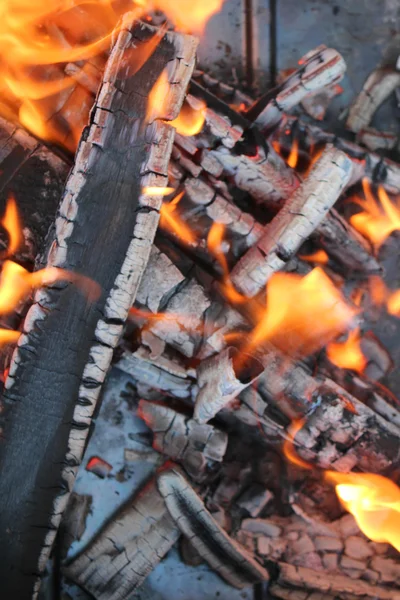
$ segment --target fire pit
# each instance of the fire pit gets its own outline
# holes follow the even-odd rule
[[[13,0],[4,11],[1,42],[3,83],[0,107],[2,228],[2,267],[0,295],[2,385],[0,459],[0,544],[4,550],[0,570],[3,598],[94,598],[102,600],[137,598],[280,598],[290,600],[400,599],[400,412],[398,406],[400,296],[398,272],[400,213],[400,172],[397,125],[400,78],[397,12],[389,1],[383,11],[365,2],[362,10],[350,14],[344,3],[290,3],[215,0],[207,2],[154,1],[34,4]],[[371,50],[371,26],[378,39]]]

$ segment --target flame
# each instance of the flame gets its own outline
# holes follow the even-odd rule
[[[222,246],[225,229],[224,225],[220,223],[214,222],[210,229],[207,239],[207,246],[210,252],[216,259],[219,263],[223,272],[222,287],[222,291],[227,300],[234,304],[242,304],[249,301],[249,299],[238,292],[234,286],[230,278],[229,269],[226,257],[222,249]]]
[[[356,308],[348,304],[329,278],[320,267],[316,267],[310,273],[303,277],[297,274],[283,273],[277,273],[272,276],[267,286],[267,306],[260,320],[250,336],[249,346],[253,348],[267,340],[289,355],[307,355],[321,348],[335,337],[349,328],[358,312]]]
[[[290,153],[287,160],[287,163],[291,168],[295,169],[298,163],[299,155],[299,142],[297,138],[296,137],[293,141],[291,148]]]
[[[352,199],[354,203],[359,205],[363,210],[350,218],[351,225],[365,237],[378,249],[393,232],[400,229],[400,208],[392,202],[382,185],[378,187],[378,195],[379,203],[372,192],[370,184],[365,177],[362,182],[363,188],[364,198],[357,197]]]
[[[178,117],[169,124],[176,128],[177,132],[178,133],[184,136],[193,136],[197,134],[202,130],[205,120],[206,103],[204,103],[200,109],[196,110],[187,103],[185,103],[182,108]]]
[[[165,112],[165,107],[167,104],[167,98],[169,90],[169,83],[167,71],[165,68],[154,85],[149,95],[147,108],[146,119],[149,122],[153,122],[154,120],[163,116]]]
[[[16,343],[19,338],[22,332],[4,329],[0,329],[0,347],[1,347],[10,343]]]
[[[329,471],[324,475],[327,481],[334,484],[336,492],[344,508],[353,515],[362,532],[374,542],[389,543],[400,552],[400,488],[393,482],[387,478],[380,475],[369,473],[353,473],[345,474]]]
[[[312,254],[308,255],[303,255],[299,256],[300,259],[308,262],[312,262],[317,264],[326,265],[329,261],[329,256],[324,250],[320,249],[318,250]]]
[[[180,238],[180,240],[190,245],[195,245],[197,241],[196,236],[186,223],[180,218],[176,211],[177,206],[184,195],[184,192],[180,192],[171,202],[162,204],[160,212],[160,227],[171,232],[175,235]]]
[[[7,314],[13,311],[18,305],[22,301],[30,294],[31,290],[63,280],[72,281],[78,284],[84,291],[91,302],[99,295],[99,286],[84,276],[54,267],[44,269],[31,273],[18,264],[10,260],[6,260],[3,265],[0,280],[0,314]]]
[[[138,19],[155,10],[163,11],[167,18],[183,31],[192,32],[201,32],[209,18],[222,8],[223,0],[149,0],[126,0],[119,2],[112,0],[52,0],[3,0],[0,6],[0,63],[1,67],[0,104],[0,114],[8,120],[18,120],[25,127],[38,136],[62,145],[73,151],[87,121],[89,112],[93,104],[93,91],[79,84],[77,76],[66,76],[66,65],[76,65],[75,70],[85,74],[87,63],[92,63],[95,70],[102,72],[113,34],[118,28],[121,15],[129,10]],[[137,71],[154,49],[159,40],[153,39],[146,44],[144,54],[140,55],[141,49],[133,52],[129,62]]]
[[[14,196],[10,195],[7,202],[5,214],[1,222],[2,225],[7,232],[9,237],[9,242],[6,255],[9,256],[15,254],[19,249],[23,241],[23,237],[19,214]]]
[[[143,194],[147,196],[167,196],[171,194],[175,191],[175,188],[167,187],[155,187],[148,186],[150,187],[144,187],[142,191]]]
[[[335,486],[336,493],[341,503],[346,510],[353,515],[361,531],[372,541],[380,543],[389,543],[400,552],[400,488],[392,481],[380,475],[369,473],[340,473],[326,469],[324,473],[324,479]],[[283,446],[284,455],[289,461],[299,467],[307,469],[313,469],[312,465],[301,458],[297,453],[294,447],[295,436],[304,424],[304,420],[293,421],[288,430],[288,436]]]
[[[348,334],[347,340],[343,342],[332,342],[327,346],[326,351],[327,356],[331,363],[340,368],[350,369],[362,374],[367,366],[367,360],[364,355],[361,348],[361,339],[359,327],[357,328]]]

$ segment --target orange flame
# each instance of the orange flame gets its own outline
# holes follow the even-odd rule
[[[169,90],[169,83],[167,71],[165,68],[154,85],[149,95],[147,108],[146,121],[152,122],[156,119],[162,117],[165,113],[164,109],[167,103],[167,98]]]
[[[196,110],[187,103],[185,103],[182,108],[178,117],[169,124],[175,127],[178,133],[184,136],[193,136],[197,134],[202,130],[205,120],[205,116],[206,104],[204,103],[202,108]]]
[[[12,330],[0,329],[0,347],[2,347],[10,343],[14,343],[17,342],[21,334],[21,332]]]
[[[299,142],[297,138],[296,137],[293,141],[291,148],[290,153],[287,160],[287,163],[291,168],[295,169],[298,163],[299,155]]]
[[[223,293],[228,301],[229,301],[233,304],[242,304],[249,301],[249,299],[238,292],[234,286],[230,278],[229,269],[226,257],[222,249],[222,246],[225,229],[224,225],[220,223],[214,222],[209,232],[207,240],[207,246],[211,254],[214,256],[221,266],[223,272],[222,289]]]
[[[354,516],[357,523],[362,532],[370,539],[379,543],[389,543],[400,552],[400,488],[393,482],[387,478],[380,475],[369,473],[352,473],[346,474],[328,470],[324,474],[324,479],[335,486],[336,493],[343,507]],[[301,458],[297,453],[294,447],[296,435],[304,424],[304,420],[294,421],[288,431],[288,437],[285,441],[283,448],[284,455],[291,462],[301,468],[312,469],[312,465]]]
[[[340,368],[350,369],[362,374],[367,366],[367,360],[362,351],[360,342],[361,342],[360,332],[359,328],[357,328],[348,334],[347,340],[343,342],[332,342],[327,346],[326,351],[327,356],[331,363]]]
[[[54,0],[50,2],[43,0],[3,0],[0,6],[0,55],[1,59],[0,114],[7,119],[19,121],[37,136],[51,140],[73,150],[87,121],[89,111],[93,103],[92,92],[79,84],[76,76],[66,76],[66,65],[77,63],[84,74],[87,62],[93,63],[94,71],[104,69],[105,54],[109,49],[112,35],[123,13],[130,10],[137,19],[152,11],[160,10],[182,31],[201,32],[209,18],[222,7],[223,0],[190,0],[128,0],[121,2],[110,0]],[[139,69],[148,55],[147,49],[144,59],[136,54]],[[148,43],[150,54],[154,46],[154,40]]]
[[[167,187],[155,187],[149,186],[143,188],[142,193],[147,196],[167,196],[171,194],[175,191],[175,188]]]
[[[267,286],[267,306],[262,317],[250,336],[250,347],[253,348],[267,340],[289,355],[296,356],[309,354],[321,348],[335,337],[349,328],[358,312],[356,308],[348,304],[329,278],[320,267],[316,268],[304,277],[296,274],[284,273],[277,273],[272,276]]]
[[[364,178],[362,183],[363,187],[364,198],[357,198],[352,199],[354,203],[359,205],[363,211],[354,215],[350,218],[350,224],[365,237],[378,249],[393,232],[400,229],[400,208],[391,201],[385,189],[381,186],[378,187],[378,192],[379,204],[372,192],[370,184],[368,180]]]
[[[22,230],[18,211],[15,199],[11,194],[7,202],[5,215],[1,221],[2,225],[7,232],[9,237],[9,242],[7,250],[7,256],[10,256],[16,253],[22,244],[23,238]]]
[[[318,250],[312,254],[308,255],[303,255],[299,256],[300,259],[305,261],[323,265],[327,264],[329,261],[329,257],[327,253],[323,250],[322,249]]]
[[[184,222],[176,212],[177,206],[184,195],[184,192],[180,192],[171,202],[162,204],[160,212],[160,227],[171,232],[175,235],[180,238],[180,240],[190,245],[195,245],[197,241],[196,236],[186,223]]]

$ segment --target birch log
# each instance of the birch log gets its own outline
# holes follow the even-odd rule
[[[320,158],[315,164],[307,178],[296,191],[287,201],[276,217],[265,227],[263,235],[258,241],[256,245],[247,252],[234,267],[231,274],[232,281],[239,290],[248,296],[253,297],[262,289],[273,273],[283,268],[286,262],[291,259],[303,243],[323,220],[329,210],[335,203],[350,179],[352,170],[352,164],[345,154],[329,145]]]
[[[380,68],[373,71],[369,76],[364,84],[363,88],[350,107],[349,113],[346,124],[349,130],[357,133],[368,127],[377,109],[400,85],[400,72],[394,69]]]
[[[66,283],[38,292],[26,319],[23,334],[14,355],[3,398],[0,495],[3,501],[0,523],[0,545],[8,550],[0,566],[0,577],[5,597],[27,600],[39,589],[41,572],[45,565],[81,459],[95,406],[116,345],[145,267],[157,225],[162,197],[142,197],[141,186],[165,186],[174,130],[164,121],[177,117],[194,64],[196,41],[190,37],[167,32],[146,65],[136,73],[132,73],[128,58],[134,48],[139,47],[157,32],[151,25],[133,24],[128,14],[110,57],[88,128],[84,132],[76,157],[75,166],[68,179],[47,256],[47,265],[64,268],[92,279],[101,289],[100,297],[90,305],[76,286]],[[147,97],[165,68],[172,84],[166,97],[165,108],[154,122],[147,123]]]

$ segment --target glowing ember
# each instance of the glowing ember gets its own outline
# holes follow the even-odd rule
[[[359,205],[363,210],[350,218],[351,225],[356,229],[374,245],[378,249],[393,232],[400,229],[400,210],[398,206],[391,201],[385,189],[381,186],[378,187],[378,193],[379,203],[373,194],[368,180],[364,179],[363,186],[364,198],[356,198],[352,199],[354,203]]]
[[[329,262],[329,258],[327,254],[324,250],[320,249],[310,255],[300,255],[299,257],[300,259],[305,261],[323,265],[327,264]]]
[[[324,474],[324,479],[329,483],[334,484],[336,493],[344,508],[353,515],[361,531],[371,540],[380,543],[389,543],[400,552],[400,488],[393,482],[387,478],[376,474],[366,473],[352,473],[346,474],[328,470]],[[294,447],[295,436],[305,423],[302,419],[292,423],[288,431],[288,438],[284,444],[283,451],[286,458],[292,463],[299,467],[307,469],[313,469],[312,465],[299,457]]]
[[[176,210],[178,205],[184,194],[184,192],[180,192],[171,202],[163,204],[160,211],[160,227],[174,234],[187,244],[192,245],[196,244],[197,240],[195,235],[189,227],[180,217]]]
[[[3,0],[0,5],[0,55],[1,59],[0,114],[8,120],[18,120],[28,129],[38,136],[67,146],[70,150],[74,150],[93,103],[91,92],[76,82],[80,79],[64,73],[78,70],[85,73],[89,62],[95,72],[103,69],[113,33],[124,11],[131,11],[138,19],[155,10],[163,11],[167,18],[181,30],[189,32],[201,32],[209,18],[222,7],[223,0],[190,0],[128,0],[124,2],[105,0],[95,2],[60,0],[49,2],[45,0]],[[157,39],[149,42],[144,56],[132,55],[132,66],[138,70],[155,47]],[[70,64],[76,65],[77,69],[65,69]]]
[[[297,167],[299,156],[299,143],[298,139],[294,139],[292,145],[290,153],[287,160],[287,164],[293,169]]]
[[[202,108],[196,110],[187,103],[185,103],[182,108],[178,117],[169,124],[175,127],[178,133],[184,136],[192,136],[198,134],[202,130],[205,120],[205,116],[206,104],[204,103]]]
[[[349,332],[346,342],[332,342],[327,346],[326,351],[327,356],[331,363],[338,367],[353,370],[359,373],[363,373],[367,365],[367,361],[362,351],[360,342],[361,342],[360,332],[359,328]]]
[[[250,346],[254,348],[266,341],[292,356],[305,356],[323,347],[335,337],[349,328],[358,312],[357,309],[348,304],[329,278],[319,266],[303,277],[296,274],[282,273],[277,273],[272,276],[267,286],[267,306],[262,317],[250,337]]]

